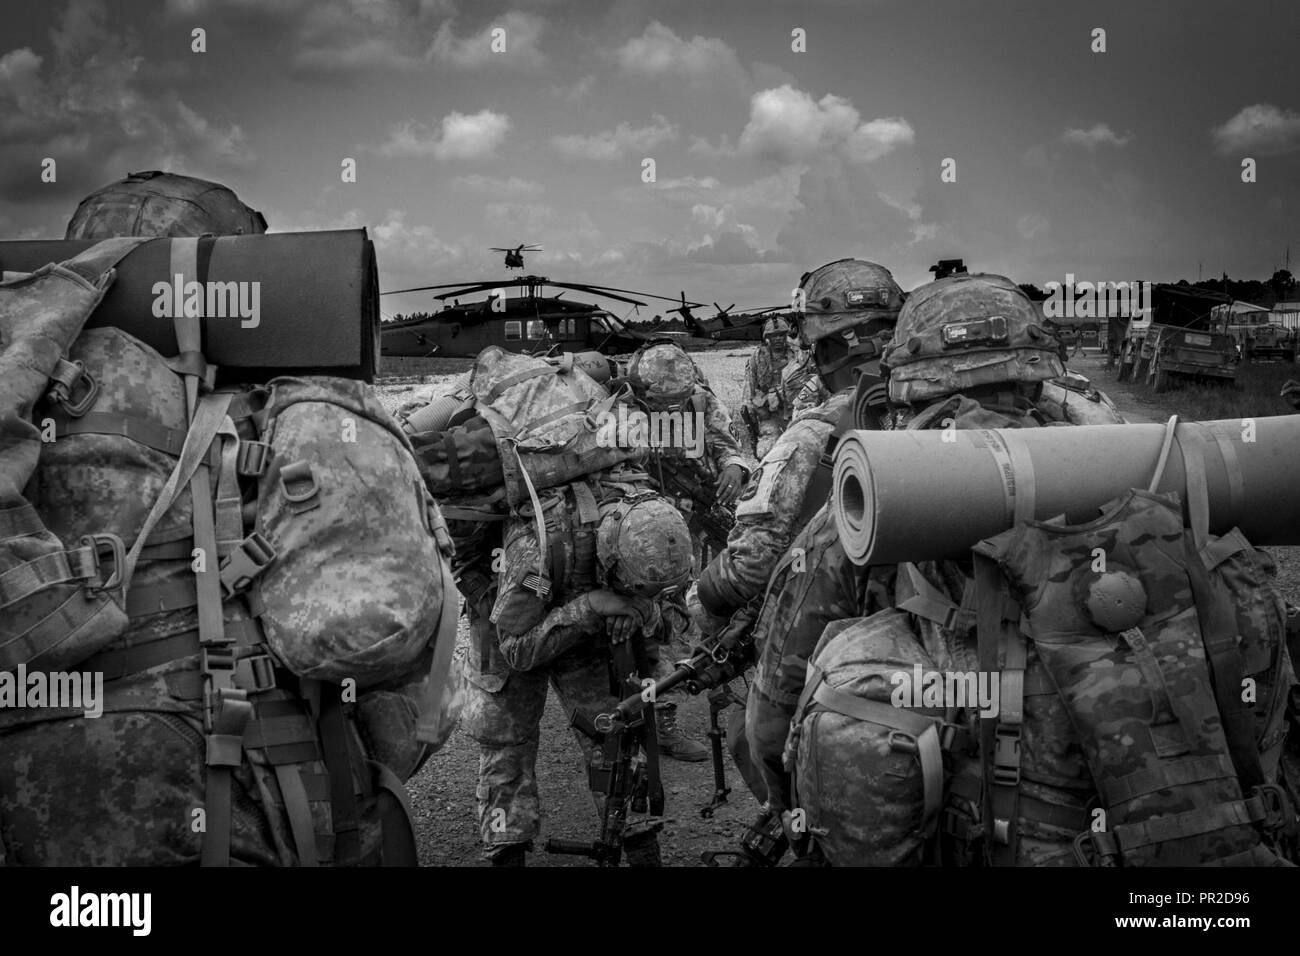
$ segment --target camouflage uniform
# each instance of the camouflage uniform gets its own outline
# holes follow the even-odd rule
[[[0,708],[0,857],[9,865],[115,866],[196,864],[205,838],[199,823],[216,821],[216,808],[204,809],[206,780],[202,682],[197,654],[177,650],[197,641],[197,612],[183,604],[173,610],[132,612],[128,629],[98,654],[69,668],[103,672],[103,716],[89,719],[76,710]],[[69,239],[99,239],[116,235],[185,236],[266,232],[265,220],[220,185],[172,174],[143,173],[95,192],[82,203],[66,231]],[[236,865],[290,865],[300,862],[282,788],[293,781],[277,774],[276,762],[311,785],[329,778],[314,744],[291,764],[267,759],[270,742],[245,738],[243,762],[231,769],[229,858]],[[105,476],[125,481],[123,463],[88,459],[33,478],[34,506],[65,541],[92,529],[132,540],[159,488],[144,466],[130,486],[108,484]],[[135,402],[137,416],[180,415],[167,425],[185,430],[183,397],[139,379],[140,367],[124,360],[98,394],[125,409]],[[304,750],[303,738],[287,732],[305,706],[296,691],[274,689],[254,694],[252,726],[281,718],[285,744]],[[188,548],[180,560],[144,557],[131,584],[135,588],[193,581]],[[332,832],[328,787],[308,787],[306,825],[318,836]],[[373,805],[359,810],[356,841],[363,858],[371,856],[381,840]],[[155,531],[183,530],[190,522],[189,496],[183,495]],[[223,606],[226,628],[249,625],[239,601]],[[94,508],[85,507],[85,482],[99,480]],[[347,746],[362,752],[362,744],[349,726]],[[297,687],[283,671],[276,678],[277,687]],[[326,862],[331,848],[317,842],[319,857]],[[79,484],[67,485],[73,471]]]
[[[612,710],[620,699],[610,687],[610,656],[606,617],[595,611],[587,594],[601,586],[595,568],[581,568],[580,545],[565,539],[565,589],[552,606],[522,585],[525,577],[537,569],[540,553],[536,537],[522,526],[508,535],[498,594],[478,600],[470,619],[471,645],[466,667],[470,688],[463,717],[467,731],[480,745],[480,772],[476,793],[481,836],[485,857],[491,858],[507,847],[532,844],[540,829],[540,806],[536,778],[536,760],[548,685],[554,689],[566,714],[575,708],[590,715]],[[657,638],[663,624],[657,602],[652,604],[640,630],[647,658],[647,673],[658,664]],[[574,734],[588,766],[598,761],[600,750],[590,738],[575,729]],[[600,812],[602,796],[593,792],[596,808]],[[490,606],[496,623],[487,619]]]

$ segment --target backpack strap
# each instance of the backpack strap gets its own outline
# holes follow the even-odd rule
[[[994,558],[976,551],[974,555],[974,573],[979,596],[977,611],[977,645],[980,671],[999,674],[999,660],[1001,656],[999,710],[996,716],[980,716],[980,736],[986,798],[983,803],[987,855],[993,865],[1014,866],[1017,854],[1024,685],[1027,650],[1019,631],[1018,607]]]
[[[1237,627],[1231,601],[1211,578],[1207,569],[1206,556],[1210,554],[1208,530],[1209,522],[1208,489],[1204,456],[1205,445],[1200,426],[1193,426],[1179,443],[1187,479],[1187,502],[1192,533],[1190,541],[1186,541],[1188,576],[1198,617],[1215,696],[1231,756],[1244,793],[1266,783],[1255,741],[1254,717],[1241,701],[1242,664],[1236,641]]]

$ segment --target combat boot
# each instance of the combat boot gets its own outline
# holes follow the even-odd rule
[[[685,762],[701,762],[710,758],[710,750],[708,746],[700,742],[689,738],[682,734],[677,725],[677,704],[670,702],[657,702],[655,707],[658,747],[661,755]]]
[[[526,867],[526,852],[531,849],[531,843],[515,843],[503,845],[490,851],[489,859],[492,867]]]
[[[625,840],[623,846],[624,860],[629,867],[662,867],[662,862],[660,848],[657,838],[657,832],[649,832],[630,837]]]

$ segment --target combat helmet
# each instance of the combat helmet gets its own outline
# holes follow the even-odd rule
[[[812,348],[819,373],[829,389],[834,392],[853,385],[858,374],[880,358],[884,338],[894,326],[904,301],[904,294],[887,268],[861,259],[840,259],[805,274],[798,297],[801,305],[800,338]]]
[[[680,512],[662,497],[654,493],[642,493],[621,500],[606,508],[597,532],[597,562],[603,581],[621,591],[643,597],[654,597],[671,588],[684,587],[690,577],[693,555],[690,532]]]
[[[192,237],[207,234],[227,236],[266,233],[267,225],[261,213],[245,205],[229,187],[197,178],[159,171],[131,172],[127,178],[100,188],[82,200],[67,227],[65,239],[98,239],[120,236]]]
[[[636,395],[652,406],[665,407],[680,404],[691,395],[699,382],[699,373],[689,354],[675,342],[660,340],[651,343],[639,350],[630,362],[627,377]]]
[[[1024,293],[1008,278],[992,274],[953,275],[912,291],[902,311],[881,365],[888,369],[889,398],[897,403],[924,401],[991,385],[1041,382],[1064,374],[1057,339],[1042,327],[1039,312]]]
[[[783,362],[789,356],[791,327],[783,315],[778,313],[768,316],[763,323],[762,337],[768,353],[776,359]]]

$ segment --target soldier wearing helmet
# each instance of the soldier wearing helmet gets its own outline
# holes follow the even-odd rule
[[[612,645],[628,642],[645,651],[645,677],[658,666],[658,644],[663,630],[662,601],[689,582],[692,556],[690,533],[679,511],[639,480],[614,471],[589,478],[590,496],[571,487],[542,494],[548,538],[543,546],[527,505],[506,526],[503,564],[491,616],[498,640],[479,642],[479,652],[492,660],[467,660],[470,681],[476,688],[492,683],[488,693],[472,693],[467,701],[465,719],[480,747],[479,818],[485,856],[495,865],[522,865],[541,824],[535,765],[548,686],[555,689],[567,712],[576,707],[588,714],[609,711],[622,695],[610,685]],[[629,865],[659,865],[659,850],[654,832],[627,837],[625,845]],[[600,744],[574,730],[588,764],[599,764]],[[665,719],[655,707],[661,730]]]
[[[811,353],[805,348],[792,327],[782,315],[774,315],[765,321],[763,341],[749,357],[746,368],[747,396],[742,411],[751,433],[757,457],[762,458],[782,431],[799,412],[820,403],[827,397],[813,366]],[[810,395],[821,397],[798,407],[805,388],[811,389]]]
[[[725,506],[733,503],[753,468],[753,461],[741,452],[732,433],[730,415],[708,386],[707,380],[686,351],[673,341],[662,340],[652,342],[637,351],[627,362],[625,379],[638,401],[649,412],[677,412],[692,416],[696,429],[703,425],[703,458],[690,458],[686,449],[673,447],[651,449],[651,475],[655,475],[656,459],[671,459],[679,468],[690,463],[699,468],[698,482],[706,487],[712,486],[717,502]]]
[[[910,292],[880,352],[887,410],[879,399],[868,405],[872,417],[879,416],[887,428],[1007,428],[1059,423],[1119,423],[1122,419],[1103,395],[1065,381],[1055,339],[1039,326],[1038,313],[1016,284],[1002,276],[956,274]],[[811,656],[828,623],[870,615],[896,605],[907,608],[917,639],[942,667],[968,658],[952,616],[962,604],[969,569],[953,563],[861,568],[846,559],[829,505],[814,515],[794,542],[789,553],[802,555],[798,566],[787,559],[775,574],[753,632],[759,658],[746,709],[746,745],[761,777],[766,798],[774,812],[788,813],[792,808],[792,780],[782,761]],[[851,755],[861,761],[863,780],[870,780],[870,755]]]
[[[123,180],[104,186],[82,200],[67,227],[65,238],[95,240],[117,236],[191,237],[209,234],[224,236],[259,234],[267,232],[267,224],[262,214],[241,202],[233,191],[223,185],[192,177],[158,171],[132,172]]]

